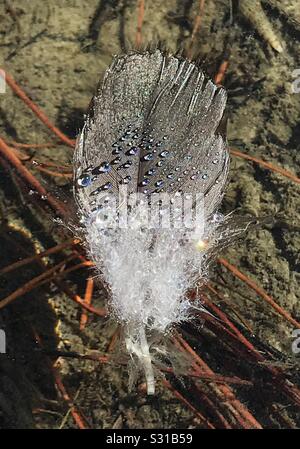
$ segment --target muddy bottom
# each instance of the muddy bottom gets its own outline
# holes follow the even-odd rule
[[[135,45],[138,13],[136,2],[112,0],[108,1],[89,0],[84,3],[78,0],[49,1],[21,0],[17,2],[5,1],[0,6],[0,65],[23,87],[27,94],[68,137],[75,138],[82,125],[85,113],[97,85],[114,54],[125,52]],[[283,49],[280,53],[273,49],[234,1],[232,11],[229,1],[206,1],[199,31],[194,40],[192,51],[202,62],[204,70],[211,76],[215,75],[223,60],[230,60],[223,84],[228,89],[228,141],[230,147],[283,168],[299,176],[300,146],[300,93],[292,91],[299,63],[300,12],[296,1],[263,1],[262,6],[268,20]],[[55,388],[51,362],[57,358],[55,351],[82,354],[92,350],[105,353],[117,327],[111,320],[90,314],[85,328],[81,331],[79,324],[82,310],[54,285],[47,284],[31,291],[0,312],[0,328],[7,330],[8,356],[1,355],[0,427],[77,428],[67,404],[62,401]],[[247,231],[240,242],[232,245],[222,255],[259,285],[294,318],[299,320],[299,256],[300,244],[299,225],[300,207],[299,184],[271,170],[249,161],[232,156],[230,179],[222,211],[268,218],[264,224]],[[55,365],[68,392],[85,417],[88,425],[95,428],[192,428],[201,426],[198,417],[186,407],[159,380],[155,397],[145,396],[142,377],[128,394],[128,368],[117,363],[100,364],[72,357],[60,357]],[[4,165],[1,169],[0,187],[2,224],[1,233],[1,267],[6,266],[37,251],[49,248],[71,236],[64,227],[58,225],[38,208],[29,206],[29,197],[15,182],[13,172]],[[292,350],[294,326],[277,314],[266,302],[220,266],[212,268],[212,282],[221,283],[223,293],[259,340],[284,354],[290,361],[290,376],[295,383],[299,377],[299,358]],[[154,1],[146,3],[142,34],[142,44],[161,43],[172,52],[189,47],[198,5],[196,1]],[[8,141],[36,144],[54,141],[54,137],[21,100],[7,87],[6,92],[0,95],[0,133]],[[61,145],[55,147],[19,149],[32,160],[68,166],[72,158],[72,149]],[[35,263],[0,278],[2,299],[35,276],[43,273],[43,268]],[[28,166],[53,194],[70,196],[70,179],[43,175],[27,161]],[[66,281],[70,287],[76,284],[78,295],[83,295],[88,271],[84,269],[71,274]],[[104,307],[106,292],[98,285],[93,296],[93,307]],[[285,427],[261,412],[261,425],[268,427]],[[64,257],[57,255],[50,259],[58,264]],[[35,332],[42,337],[43,348],[38,344]],[[293,425],[298,427],[300,422],[294,412]],[[209,346],[201,350],[209,357]]]

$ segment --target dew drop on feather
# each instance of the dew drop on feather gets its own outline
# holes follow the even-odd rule
[[[92,181],[91,177],[89,176],[91,175],[84,175],[80,177],[77,182],[79,186],[84,187],[86,187],[90,185]]]

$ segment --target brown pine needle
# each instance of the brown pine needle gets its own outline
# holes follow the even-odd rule
[[[71,173],[63,173],[51,170],[45,168],[40,166],[36,166],[36,169],[47,174],[51,176],[58,177],[66,178],[67,179],[71,179],[73,178],[73,174]]]
[[[15,262],[4,268],[0,270],[0,275],[2,275],[33,262],[39,261],[42,258],[56,253],[61,251],[66,248],[70,247],[71,245],[75,245],[80,242],[79,241],[79,240],[70,239],[70,240],[64,243],[55,246],[51,248],[33,256],[25,258],[19,261]]]
[[[0,137],[0,153],[5,160],[9,162],[10,165],[14,167],[14,168],[21,178],[27,182],[33,191],[36,191],[49,205],[55,212],[61,216],[65,216],[67,211],[65,205],[55,198],[49,193],[46,190],[35,177],[22,163],[14,153],[12,152],[10,147],[6,144],[4,140]]]
[[[171,385],[170,382],[165,379],[162,379],[163,384],[171,391],[174,395],[178,399],[193,412],[198,419],[209,429],[215,429],[215,428],[212,423],[199,412],[188,400]]]
[[[232,148],[230,148],[230,154],[256,163],[274,172],[276,172],[286,177],[299,184],[300,182],[300,178],[298,177],[294,174],[280,167],[276,166],[273,164],[262,160],[253,156],[251,156],[239,151]]]
[[[61,142],[53,142],[38,144],[27,144],[14,141],[8,141],[8,144],[16,148],[29,149],[41,149],[55,147],[61,144],[59,143]]]
[[[218,72],[214,79],[215,83],[217,86],[221,86],[223,79],[224,81],[225,74],[228,68],[229,62],[228,60],[224,60],[221,64],[219,68]]]
[[[218,385],[218,388],[221,392],[227,399],[230,398],[230,402],[225,403],[228,408],[239,422],[243,428],[261,428],[261,426],[256,420],[250,412],[246,408],[235,396],[233,392],[229,386],[225,382],[224,385]],[[212,370],[191,347],[182,337],[182,336],[177,333],[176,337],[173,342],[181,344],[179,345],[192,356],[194,360],[194,364],[193,365],[196,370],[201,372],[201,373],[214,375],[214,372]]]
[[[91,304],[94,286],[94,282],[93,278],[90,277],[87,279],[86,288],[84,299],[84,303],[88,305],[90,305]],[[88,319],[88,315],[86,310],[84,309],[82,312],[80,320],[80,330],[83,330],[85,327],[87,323]]]
[[[89,312],[101,317],[103,317],[107,316],[107,310],[103,308],[94,308],[93,306],[89,305],[83,301],[83,299],[78,295],[73,293],[69,287],[61,280],[56,280],[58,279],[54,280],[54,281],[57,286],[73,301]]]
[[[199,0],[199,6],[197,15],[195,19],[191,37],[188,49],[188,58],[191,58],[192,54],[193,45],[197,35],[199,32],[203,15],[204,10],[205,0]]]
[[[6,70],[5,72],[5,78],[6,82],[11,88],[14,92],[34,113],[40,120],[43,123],[63,142],[67,145],[73,148],[74,146],[74,141],[70,139],[56,127],[51,123],[49,119],[43,111],[31,100]]]
[[[141,47],[142,41],[142,29],[144,17],[145,5],[145,1],[143,0],[138,0],[138,20],[137,24],[136,41],[136,47],[139,48]]]
[[[89,427],[85,421],[86,421],[81,415],[67,391],[57,370],[54,366],[52,362],[49,357],[46,357],[47,364],[52,372],[54,377],[55,383],[63,399],[69,407],[74,420],[79,429],[86,429]],[[33,327],[33,331],[35,339],[41,348],[43,348],[43,344],[41,339]]]
[[[283,317],[295,327],[300,329],[300,323],[289,315],[289,313],[276,303],[274,299],[270,296],[260,287],[256,283],[241,272],[233,265],[223,258],[218,258],[218,262],[230,271],[237,277],[249,286],[253,290],[263,299],[275,310]]]
[[[65,260],[57,264],[50,269],[46,271],[40,275],[35,277],[25,284],[17,289],[12,293],[2,300],[0,302],[0,310],[6,306],[25,294],[46,282],[50,282],[53,278],[53,274],[64,267],[66,263],[73,259],[77,257],[77,256],[73,254],[68,256]]]

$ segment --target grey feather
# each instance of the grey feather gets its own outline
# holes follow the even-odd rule
[[[119,184],[128,183],[129,192],[141,191],[148,194],[161,191],[193,193],[197,192],[205,194],[205,209],[208,216],[214,212],[221,202],[228,173],[229,159],[224,138],[218,132],[226,102],[226,93],[224,89],[217,88],[212,81],[207,80],[200,68],[196,64],[175,56],[164,55],[159,49],[153,52],[135,53],[116,57],[107,71],[101,84],[94,98],[83,130],[78,140],[75,153],[75,197],[83,213],[87,215],[100,204],[97,200],[98,194],[107,191],[118,192]]]

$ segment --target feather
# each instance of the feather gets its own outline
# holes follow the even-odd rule
[[[193,283],[206,278],[210,248],[206,250],[205,241],[216,241],[215,232],[225,218],[217,210],[221,203],[228,176],[229,159],[225,138],[220,132],[226,101],[226,92],[207,79],[198,65],[179,57],[164,54],[158,50],[115,57],[94,97],[83,129],[77,141],[74,159],[74,193],[90,254],[103,278],[111,290],[110,306],[112,314],[124,327],[126,347],[130,355],[140,361],[145,373],[149,394],[153,394],[155,389],[150,340],[155,333],[165,334],[175,324],[190,318],[192,309],[186,293]],[[189,220],[182,222],[182,217],[189,211]]]

